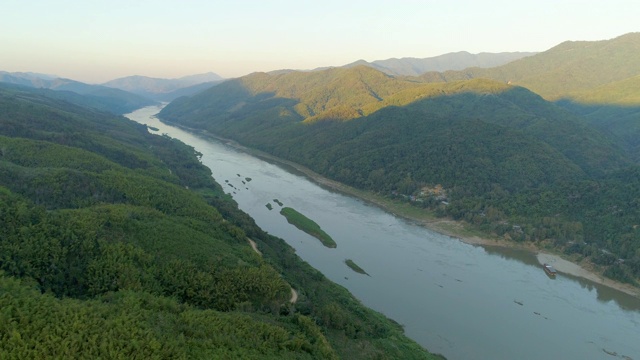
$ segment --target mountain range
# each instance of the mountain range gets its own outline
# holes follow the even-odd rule
[[[0,294],[0,333],[5,335],[0,346],[1,358],[96,358],[109,354],[134,354],[146,358],[436,359],[431,355],[405,336],[400,325],[367,308],[345,290],[302,261],[284,241],[262,231],[213,180],[194,149],[168,137],[151,135],[146,127],[116,115],[159,101],[173,100],[157,116],[164,121],[207,131],[305,166],[329,178],[466,223],[490,236],[559,251],[572,259],[587,261],[605,276],[638,286],[640,273],[640,33],[631,33],[610,40],[566,42],[541,53],[478,54],[456,53],[430,59],[392,59],[305,72],[288,70],[253,74],[224,81],[212,73],[177,79],[161,79],[136,76],[113,80],[103,85],[91,85],[46,74],[0,72]],[[301,295],[295,304],[290,301],[292,287]],[[259,246],[262,256],[250,249],[250,240]]]
[[[522,86],[531,90],[584,118],[588,123],[605,132],[615,135],[631,154],[636,161],[640,160],[640,122],[640,99],[638,90],[640,86],[640,33],[629,33],[610,40],[596,41],[567,41],[541,53],[490,69],[471,68],[460,71],[448,71],[441,73],[427,73],[420,76],[421,80],[433,82],[452,81],[475,78],[487,78]]]
[[[155,78],[143,76],[131,76],[115,79],[107,82],[101,85],[130,92],[151,99],[158,101],[170,101],[178,97],[192,95],[209,87],[211,87],[225,80],[218,75],[212,72],[207,73],[192,75],[174,79]]]
[[[140,76],[132,76],[113,80],[101,85],[89,84],[69,79],[60,78],[54,75],[24,72],[17,72],[11,73],[0,70],[0,83],[4,83],[36,89],[44,95],[67,101],[82,106],[86,106],[116,114],[124,114],[139,108],[161,102],[168,102],[178,97],[192,95],[220,83],[224,79],[213,73],[209,73],[187,76],[177,79],[165,79]]]
[[[31,88],[39,89],[42,93],[80,105],[87,106],[117,114],[122,114],[127,113],[144,106],[153,105],[155,101],[124,91],[104,86],[88,84],[69,79],[60,78],[50,75],[46,75],[31,73],[11,73],[0,71],[0,83],[4,83]]]
[[[595,263],[608,265],[609,275],[632,282],[640,276],[640,255],[633,250],[640,248],[640,236],[632,225],[640,214],[638,209],[622,197],[622,193],[637,194],[640,181],[632,176],[637,170],[639,122],[636,84],[640,73],[640,34],[632,33],[611,40],[592,42],[566,42],[548,50],[493,68],[470,68],[459,71],[430,72],[417,76],[393,76],[364,65],[305,72],[289,71],[253,74],[226,82],[188,98],[177,99],[162,110],[158,117],[165,121],[206,130],[303,165],[333,179],[382,194],[403,194],[408,197],[420,195],[420,189],[442,185],[450,195],[447,207],[426,199],[421,203],[438,213],[473,222],[498,236],[523,241],[551,241],[559,249],[590,256]],[[615,265],[598,252],[602,248],[627,262]],[[617,218],[606,215],[611,207],[624,210],[625,215]],[[570,250],[566,243],[592,244]],[[553,200],[540,202],[540,193],[544,193]],[[588,188],[607,189],[583,193]]]
[[[499,66],[526,57],[536,54],[535,52],[514,52],[492,53],[482,53],[474,54],[464,51],[460,51],[427,58],[394,58],[383,60],[377,60],[370,62],[360,60],[343,67],[349,67],[361,65],[369,66],[390,75],[396,75],[417,76],[431,71],[441,72],[451,70],[461,70],[472,67],[489,68]]]

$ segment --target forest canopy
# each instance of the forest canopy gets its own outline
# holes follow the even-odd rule
[[[149,134],[146,127],[120,117],[49,98],[36,91],[0,86],[0,309],[0,358],[11,358],[213,358],[274,359],[389,358],[426,359],[437,358],[403,335],[402,328],[383,316],[362,306],[353,296],[302,261],[284,241],[263,232],[212,179],[210,170],[202,165],[194,149],[169,137]],[[290,303],[291,287],[300,294],[297,303]],[[248,238],[259,246],[262,257],[250,248]]]

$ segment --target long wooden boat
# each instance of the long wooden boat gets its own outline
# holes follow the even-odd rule
[[[554,267],[550,265],[545,263],[544,265],[543,263],[543,268],[546,274],[551,277],[555,277],[557,273],[557,272]]]

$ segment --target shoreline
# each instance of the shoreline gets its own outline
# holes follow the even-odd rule
[[[310,169],[304,166],[240,144],[235,141],[212,134],[205,130],[191,128],[173,123],[167,123],[214,139],[234,148],[250,154],[264,160],[292,168],[317,184],[347,195],[352,196],[378,207],[391,214],[441,234],[471,245],[508,248],[528,251],[535,255],[541,267],[545,263],[552,264],[558,272],[581,278],[622,292],[640,299],[640,288],[610,279],[556,254],[544,251],[532,243],[521,244],[500,239],[493,239],[467,228],[463,222],[442,218],[437,218],[421,209],[405,203],[400,203],[366,191],[357,189],[342,183],[326,178]]]

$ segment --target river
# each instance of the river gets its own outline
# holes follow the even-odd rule
[[[161,108],[148,106],[125,116],[158,129],[151,132],[169,135],[190,145],[203,154],[202,162],[212,170],[213,176],[234,199],[242,210],[251,215],[259,226],[271,234],[282,238],[295,249],[298,255],[333,281],[345,287],[366,305],[403,324],[407,335],[431,351],[445,355],[449,359],[640,359],[640,300],[625,293],[578,278],[561,274],[552,280],[543,272],[534,254],[527,251],[471,245],[408,222],[358,199],[323,188],[301,174],[254,157],[218,141],[202,137],[162,123],[153,117]],[[289,224],[279,212],[280,206],[274,199],[301,212],[318,223],[339,245],[334,249],[326,248],[317,240]],[[345,265],[344,259],[351,259],[371,276],[358,274]]]

